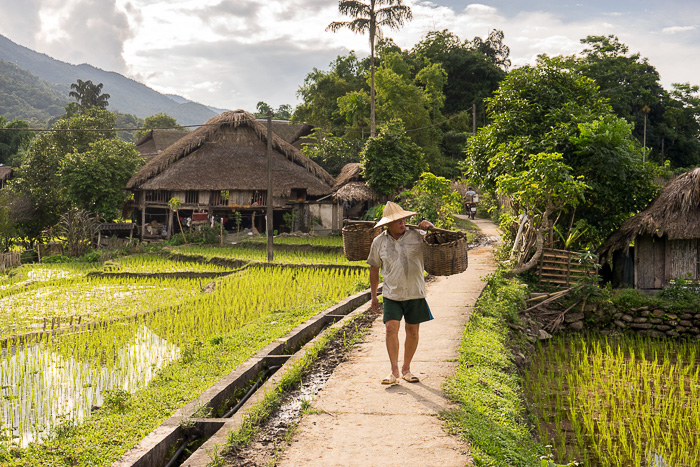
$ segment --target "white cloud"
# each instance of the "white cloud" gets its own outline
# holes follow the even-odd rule
[[[671,27],[666,27],[661,29],[662,33],[667,34],[674,34],[684,32],[692,31],[698,29],[694,26],[675,26]]]
[[[354,50],[361,56],[368,54],[368,37],[345,30],[335,33],[324,31],[331,21],[348,20],[338,13],[336,1],[324,0],[61,0],[0,0],[0,33],[17,42],[62,60],[74,63],[85,62],[109,70],[124,72],[154,88],[220,107],[253,109],[258,100],[264,100],[275,107],[285,103],[296,104],[296,91],[312,68],[326,69],[335,56]],[[543,2],[533,2],[532,10],[521,0],[469,2],[458,0],[405,0],[413,11],[414,20],[398,31],[384,31],[403,49],[411,48],[430,31],[448,29],[464,40],[487,36],[491,29],[503,29],[513,65],[533,64],[538,54],[571,55],[583,49],[579,40],[589,35],[616,34],[633,52],[638,52],[660,71],[664,85],[692,80],[700,74],[700,65],[687,58],[700,56],[700,39],[697,26],[677,26],[677,18],[681,17],[687,24],[700,24],[700,14],[683,2],[658,3],[654,8],[628,9],[623,2],[613,0],[597,9],[583,3],[574,13],[553,3],[548,12],[542,9]]]

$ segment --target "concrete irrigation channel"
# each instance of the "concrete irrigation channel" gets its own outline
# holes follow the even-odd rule
[[[203,467],[211,462],[211,455],[225,445],[230,432],[238,430],[242,425],[246,412],[262,400],[269,392],[277,390],[280,382],[289,371],[312,350],[318,339],[333,329],[342,329],[356,317],[369,311],[370,290],[366,290],[347,298],[321,312],[294,328],[285,336],[272,342],[201,394],[198,398],[183,406],[114,464],[115,467],[171,467],[176,466]],[[201,444],[184,462],[178,458],[187,445]],[[216,415],[207,417],[203,414],[210,413]],[[246,397],[239,396],[247,391]]]

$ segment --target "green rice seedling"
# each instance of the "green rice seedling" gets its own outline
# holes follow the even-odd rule
[[[587,466],[617,466],[638,465],[652,453],[654,458],[673,466],[688,467],[693,465],[700,449],[700,401],[698,397],[697,376],[700,371],[695,359],[696,348],[687,342],[664,339],[659,340],[637,336],[620,336],[613,338],[590,335],[568,341],[563,337],[538,346],[531,368],[525,376],[524,388],[531,408],[546,439],[562,437],[561,432],[570,440],[565,450],[557,449],[557,460],[563,462],[573,459],[587,459]],[[560,380],[566,380],[569,429],[557,419],[551,421],[548,413],[563,402],[547,395],[561,391]],[[542,378],[542,367],[554,369],[548,378]]]
[[[192,279],[144,279],[137,282],[132,279],[124,278],[85,277],[74,279],[59,279],[8,294],[0,298],[0,337],[34,331],[50,331],[56,327],[67,327],[85,322],[107,320],[123,318],[160,307],[166,307],[181,302],[184,298],[198,294],[200,289],[199,281]]]
[[[342,247],[343,243],[342,236],[338,235],[332,235],[328,236],[278,236],[274,237],[273,242],[276,244],[301,245],[321,246],[328,247]],[[264,235],[259,235],[257,236],[251,236],[240,243],[244,245],[247,243],[266,243],[268,238]]]
[[[73,334],[52,336],[47,333],[21,346],[18,340],[8,343],[0,365],[0,387],[6,387],[6,397],[0,401],[0,412],[8,439],[20,446],[41,438],[62,423],[80,423],[96,407],[102,406],[106,392],[118,390],[132,392],[145,387],[158,371],[174,359],[197,358],[203,342],[220,342],[227,336],[235,335],[252,323],[265,323],[264,333],[281,321],[287,329],[345,297],[368,286],[368,271],[358,270],[266,267],[247,269],[218,280],[213,293],[201,294],[199,281],[176,279],[119,279],[99,277],[56,279],[27,291],[11,294],[0,300],[15,300],[12,304],[25,306],[20,315],[27,317],[48,310],[65,319],[69,311],[80,310],[81,316],[99,317],[105,324],[87,328],[84,322],[76,326]]]
[[[215,258],[222,258],[237,259],[263,262],[267,262],[267,254],[265,250],[248,248],[244,246],[214,247],[212,246],[187,246],[183,247],[174,247],[172,251],[179,254],[184,255],[200,256],[208,259]],[[341,252],[335,252],[315,251],[311,250],[305,251],[295,251],[281,250],[274,253],[274,262],[285,264],[330,264],[353,265],[364,265],[364,262],[348,261]]]
[[[119,259],[110,271],[124,273],[146,273],[150,274],[163,273],[194,272],[209,272],[222,273],[231,271],[231,268],[220,266],[213,264],[194,261],[176,261],[157,255],[142,254],[140,255],[128,256]]]

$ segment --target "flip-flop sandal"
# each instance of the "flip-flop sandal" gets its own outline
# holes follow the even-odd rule
[[[391,385],[398,384],[399,381],[398,381],[397,377],[392,374],[389,374],[388,376],[384,378],[381,382],[381,384],[387,385]]]
[[[405,374],[401,377],[406,381],[411,383],[415,383],[419,382],[419,378],[414,375],[410,372],[409,372]]]

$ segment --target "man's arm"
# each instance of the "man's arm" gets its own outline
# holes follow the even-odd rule
[[[371,306],[373,311],[377,313],[380,312],[380,308],[378,300],[377,293],[379,281],[379,274],[380,270],[378,267],[370,266],[370,279],[371,301]]]

